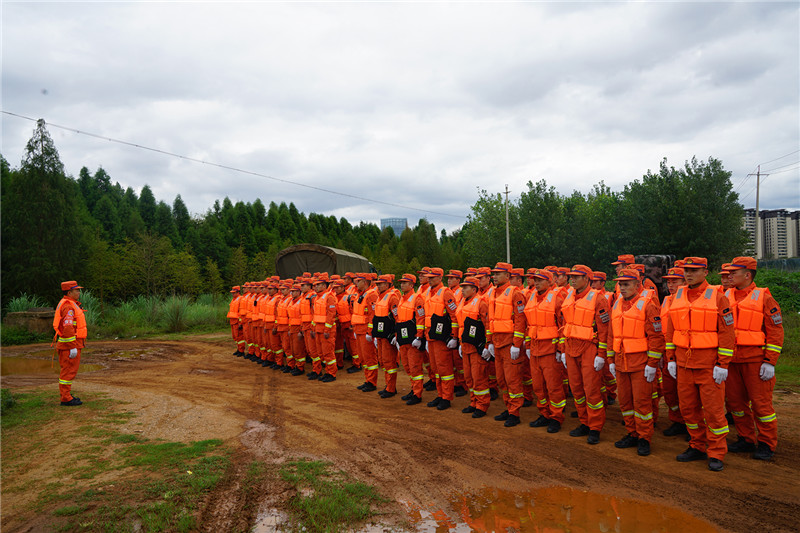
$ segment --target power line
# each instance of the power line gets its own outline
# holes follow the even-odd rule
[[[765,165],[772,162],[785,158],[789,156],[797,153],[800,152],[800,149],[784,155],[772,160],[765,162],[759,164],[761,165]]]
[[[776,172],[773,171],[772,174],[776,174],[786,172],[795,170],[800,169],[800,166],[795,166],[794,168],[790,168],[782,170],[779,170]],[[795,165],[799,165],[800,163],[800,162],[796,163],[792,163]],[[777,168],[781,168],[783,167],[779,167]]]
[[[75,133],[104,140],[185,160],[245,174],[268,179],[310,189],[363,201],[427,213],[456,218],[466,219],[468,217],[412,207],[341,192],[293,181],[235,167],[203,160],[159,149],[83,131],[69,127],[50,123],[46,123],[50,126]],[[7,111],[0,110],[4,114],[36,122],[36,119]]]
[[[773,168],[774,169],[765,170],[765,172],[770,172],[794,165],[797,165],[800,161],[795,161],[790,163]]]

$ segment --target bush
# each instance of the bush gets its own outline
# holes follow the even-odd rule
[[[52,334],[42,334],[31,332],[24,328],[17,326],[3,326],[0,330],[0,345],[4,346],[26,344],[49,341],[53,338]]]
[[[168,332],[177,332],[184,331],[187,327],[187,315],[190,304],[190,300],[188,296],[173,295],[165,300],[161,307],[161,322]]]
[[[88,290],[82,290],[80,297],[81,306],[84,311],[87,326],[91,327],[98,325],[101,315],[101,301]]]
[[[784,313],[793,312],[800,312],[800,272],[788,272],[777,270],[759,270],[756,276],[755,281],[757,286],[768,287],[772,295],[778,302],[781,308]]]
[[[8,409],[14,406],[16,402],[11,394],[9,389],[5,388],[0,389],[0,415],[4,415]]]
[[[27,311],[32,308],[41,307],[48,307],[47,301],[35,295],[28,296],[27,293],[23,293],[19,296],[11,299],[6,307],[6,312],[22,312]]]

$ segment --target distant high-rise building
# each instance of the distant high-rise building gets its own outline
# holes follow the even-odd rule
[[[380,220],[381,224],[381,231],[387,227],[391,227],[394,231],[395,235],[399,237],[402,233],[408,226],[407,222],[407,218],[385,218]]]
[[[744,253],[749,256],[755,256],[755,246],[757,222],[756,212],[754,208],[748,208],[744,210],[743,223],[743,228],[747,231],[749,238],[747,246]]]
[[[790,211],[785,209],[763,210],[756,216],[756,209],[749,208],[744,210],[742,222],[743,228],[748,232],[749,238],[744,254],[754,256],[760,259],[766,259],[796,257],[800,256],[800,211]],[[757,254],[755,245],[756,237],[756,231],[759,231],[759,249]]]
[[[760,214],[762,221],[762,234],[763,238],[762,249],[762,257],[767,258],[780,258],[789,257],[787,243],[787,223],[789,220],[790,212],[784,209],[778,209],[774,210],[762,210]]]
[[[791,213],[787,222],[787,251],[788,257],[800,257],[800,211],[795,211]]]

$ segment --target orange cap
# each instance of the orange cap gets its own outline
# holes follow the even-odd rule
[[[239,292],[240,290],[240,286],[236,285],[237,286],[233,286],[230,292],[232,293],[235,292]]]
[[[729,270],[738,270],[740,269],[757,270],[757,260],[752,257],[743,256],[741,257],[735,257],[730,265]]]
[[[469,276],[474,276],[478,273],[478,269],[474,267],[468,267],[466,271],[466,275]]]
[[[426,266],[423,266],[420,271],[417,272],[417,274],[424,275],[426,276],[430,274],[430,267]]]
[[[532,267],[532,268],[527,269],[526,274],[527,277],[530,277],[535,276],[538,270],[538,269]]]
[[[512,269],[513,269],[513,265],[509,263],[503,262],[498,262],[492,270],[491,268],[491,272],[506,272],[510,274]]]
[[[412,284],[416,283],[417,279],[415,275],[408,273],[404,273],[406,274],[403,274],[399,281],[402,283],[403,282],[411,282]]]
[[[490,276],[491,274],[491,269],[488,267],[481,267],[477,269],[477,272],[475,277],[479,277]]]
[[[534,277],[541,279],[544,279],[552,283],[554,282],[554,276],[552,271],[547,270],[543,269],[538,269],[534,275]]]
[[[379,276],[376,281],[378,283],[386,283],[391,285],[393,280],[391,274],[386,274]]]
[[[429,276],[443,276],[444,272],[442,268],[436,267],[434,267],[429,269]]]
[[[630,280],[634,280],[639,281],[640,277],[639,278],[639,273],[637,270],[630,268],[626,268],[620,270],[618,277],[614,278],[614,281]]]
[[[511,271],[511,276],[513,276],[524,277],[525,273],[525,272],[524,268],[513,268]]]
[[[635,263],[635,259],[633,255],[631,254],[624,254],[622,255],[618,255],[618,257],[617,261],[613,262],[612,265],[617,265],[624,264],[626,265]]]
[[[460,279],[463,277],[463,272],[459,270],[451,269],[447,275],[444,277],[452,277]]]
[[[477,288],[478,288],[478,284],[479,282],[477,278],[478,277],[471,276],[467,276],[464,280],[464,281],[460,283],[460,286],[471,286]]]
[[[572,269],[567,272],[567,275],[571,275],[586,276],[591,279],[593,272],[588,266],[584,265],[577,264],[572,267]]]
[[[571,268],[565,267],[557,267],[557,271],[559,275],[569,275],[570,269]]]
[[[706,258],[702,257],[685,257],[684,262],[683,269],[690,268],[696,269],[703,268],[708,268],[708,263]]]
[[[352,279],[355,278],[355,274],[352,272],[346,272],[344,275],[344,277],[348,277]]]
[[[685,262],[683,259],[676,259],[673,266],[676,267],[680,267],[682,268],[684,266]]]
[[[592,281],[606,281],[607,279],[607,275],[605,272],[599,271],[593,271]]]
[[[669,269],[668,274],[662,276],[662,278],[669,279],[685,279],[684,272],[683,268],[679,267],[674,267]]]

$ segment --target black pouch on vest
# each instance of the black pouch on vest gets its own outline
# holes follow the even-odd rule
[[[442,316],[434,314],[431,317],[431,326],[429,332],[429,337],[432,339],[442,341],[447,341],[451,338],[452,326],[449,316]]]
[[[374,315],[373,319],[372,336],[376,338],[390,338],[395,332],[395,321],[391,316],[379,317]]]
[[[485,327],[482,321],[467,317],[464,322],[464,326],[461,338],[462,342],[475,346],[480,355],[486,344],[486,334]]]
[[[405,322],[396,323],[395,329],[397,337],[397,341],[400,346],[411,344],[416,337],[416,323],[413,319]]]

